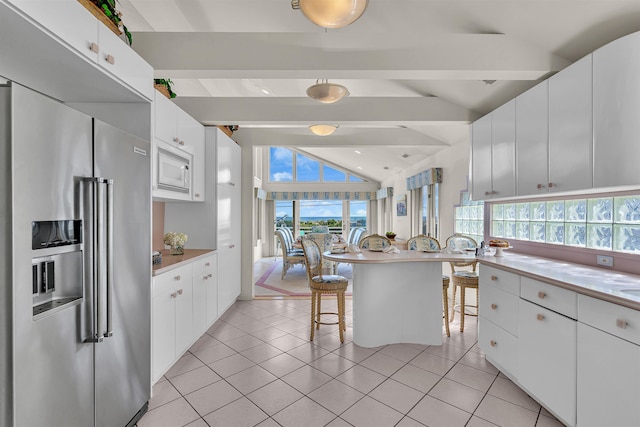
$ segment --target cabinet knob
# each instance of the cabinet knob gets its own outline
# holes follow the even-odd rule
[[[492,347],[496,347],[497,346],[497,342],[495,340],[491,340],[490,343],[490,344]]]
[[[498,304],[492,303],[491,305],[491,309],[496,310],[498,306],[496,305]]]
[[[170,294],[171,298],[175,298],[177,297],[177,293],[175,292]]]
[[[180,144],[178,143],[180,142],[179,138],[175,137],[173,138],[173,142]]]
[[[211,273],[207,275],[209,276],[207,277],[212,278],[212,274]]]
[[[545,292],[541,291],[538,292],[538,297],[542,299],[543,299],[548,295]]]
[[[489,191],[485,191],[484,195],[485,194],[486,195],[490,195],[491,193]]]
[[[208,280],[209,276],[208,275],[204,275],[206,276],[203,276],[203,280]]]
[[[99,47],[96,43],[92,42],[89,46],[89,50],[95,53],[98,53],[99,51]]]
[[[537,188],[540,189],[545,188],[545,185],[543,184],[537,184]]]
[[[625,320],[621,319],[616,319],[616,325],[617,327],[622,329],[626,329],[628,324]]]
[[[551,188],[555,186],[555,184],[550,182],[548,184],[549,189],[550,188]]]
[[[182,140],[180,140],[179,142],[179,146],[180,145],[184,146],[185,144],[186,143]]]
[[[105,56],[105,61],[109,63],[110,64],[114,65],[115,63],[115,59],[112,55],[108,54],[106,55]]]
[[[235,244],[230,244],[229,247],[231,249],[235,247]]]
[[[179,289],[177,292],[178,295],[182,295],[183,293],[183,289]]]
[[[181,280],[181,276],[179,275],[178,275],[174,277],[174,280],[179,281]]]
[[[206,262],[205,265],[207,267],[211,266],[210,265],[210,262]]]
[[[537,317],[536,315],[537,320],[541,321],[545,320],[545,316],[542,314],[537,314]]]
[[[230,186],[234,186],[237,185],[233,182],[229,181],[228,183]]]
[[[498,277],[494,275],[493,275],[489,278],[493,281],[497,281],[498,279]]]
[[[194,196],[198,198],[200,197],[200,194],[199,193],[195,193],[195,195]]]

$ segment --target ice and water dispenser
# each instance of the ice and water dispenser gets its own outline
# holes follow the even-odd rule
[[[34,320],[56,311],[70,304],[81,302],[83,293],[83,263],[82,240],[82,220],[59,220],[55,221],[32,221],[32,279],[33,313]]]

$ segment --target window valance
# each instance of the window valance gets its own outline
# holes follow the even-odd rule
[[[260,188],[255,188],[256,196],[256,198],[262,200],[266,200],[267,198],[267,192],[264,190]]]
[[[387,197],[392,197],[393,195],[393,187],[385,187],[378,190],[377,189],[376,195],[376,199],[383,199]]]
[[[431,168],[413,176],[406,178],[407,190],[413,190],[424,186],[433,184],[438,183],[442,183],[443,173],[443,168]]]
[[[274,200],[376,200],[376,192],[267,192],[267,199]]]

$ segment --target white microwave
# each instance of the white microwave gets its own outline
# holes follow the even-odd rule
[[[157,189],[164,190],[186,194],[191,194],[192,170],[193,155],[189,152],[172,147],[168,145],[158,144],[156,160],[157,180]]]

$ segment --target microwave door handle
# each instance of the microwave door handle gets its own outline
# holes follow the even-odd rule
[[[99,243],[98,231],[100,227],[98,213],[101,206],[99,201],[98,182],[96,178],[89,177],[83,178],[82,182],[88,184],[87,191],[88,195],[85,199],[85,211],[86,215],[85,219],[89,224],[89,230],[86,234],[85,239],[87,262],[88,267],[90,271],[89,277],[91,278],[91,312],[90,316],[91,324],[91,335],[84,341],[94,343],[101,342],[103,339],[100,333],[100,312],[99,289],[100,257],[96,255],[98,253]]]
[[[107,278],[106,283],[106,331],[104,336],[106,338],[113,336],[112,319],[112,303],[113,281],[114,276],[113,271],[113,228],[114,224],[113,217],[114,206],[113,189],[113,179],[106,179],[105,181],[107,192],[107,201],[106,211],[107,215],[106,222],[107,237],[106,244],[106,274]]]
[[[189,187],[189,167],[190,166],[186,165],[184,167],[184,172],[183,179],[184,187],[187,188]]]

